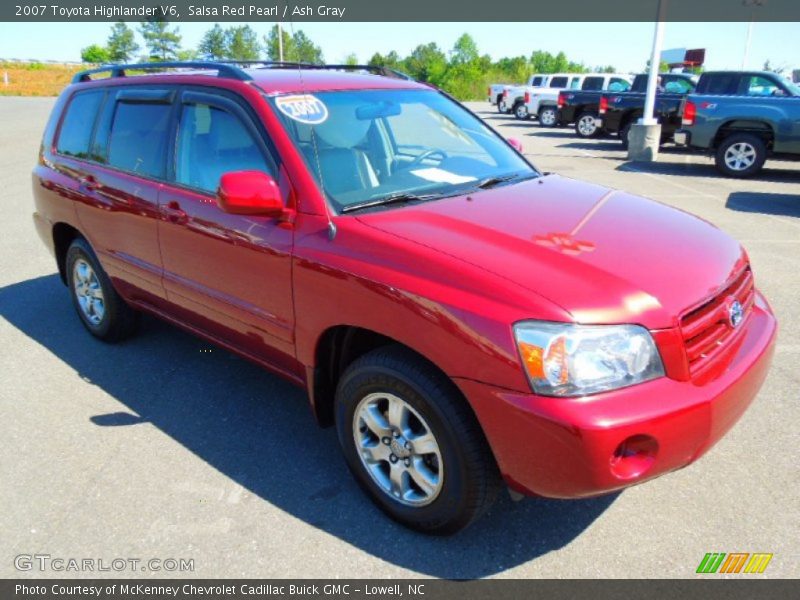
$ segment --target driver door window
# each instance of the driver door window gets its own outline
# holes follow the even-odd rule
[[[751,96],[764,96],[783,95],[784,93],[781,87],[779,87],[773,80],[760,76],[751,76],[748,80],[746,95]]]

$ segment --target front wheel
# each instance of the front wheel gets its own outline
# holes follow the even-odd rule
[[[530,119],[530,115],[528,111],[527,106],[523,102],[519,102],[514,105],[513,111],[515,118],[519,120],[525,120]]]
[[[338,436],[348,466],[358,482],[376,504],[393,519],[415,530],[433,534],[452,534],[464,528],[476,519],[490,506],[500,486],[500,478],[486,441],[474,415],[450,380],[428,363],[401,347],[384,347],[358,358],[344,373],[336,392],[336,421]]]
[[[558,109],[554,106],[545,106],[540,109],[539,112],[538,118],[540,126],[549,128],[557,126],[558,120]]]
[[[584,138],[592,138],[597,136],[600,132],[596,122],[597,114],[593,112],[583,112],[578,118],[575,124],[575,131],[578,136]]]
[[[734,133],[725,138],[718,147],[716,151],[715,162],[717,169],[722,173],[730,177],[743,178],[751,177],[761,170],[766,159],[767,150],[764,141],[760,138],[754,135],[746,133]]]
[[[79,238],[74,240],[68,249],[66,257],[66,267],[67,281],[76,311],[87,330],[96,337],[108,342],[119,341],[131,335],[135,330],[138,323],[138,315],[116,292],[91,247],[84,239]]]

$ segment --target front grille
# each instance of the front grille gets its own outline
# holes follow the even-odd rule
[[[723,353],[726,347],[740,329],[752,310],[755,294],[753,276],[749,265],[723,290],[705,303],[682,316],[680,325],[691,376],[697,374],[713,363],[715,359]],[[730,322],[729,306],[733,300],[738,300],[743,309],[743,320],[736,328]]]

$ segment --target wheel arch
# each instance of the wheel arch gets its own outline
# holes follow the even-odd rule
[[[768,122],[755,119],[729,119],[720,125],[712,141],[712,148],[716,149],[726,138],[735,133],[747,133],[759,136],[764,142],[768,149],[770,149],[775,138],[775,131],[772,125]]]
[[[418,358],[435,368],[441,375],[452,383],[452,388],[470,408],[477,421],[477,416],[467,400],[450,377],[435,361],[409,345],[382,333],[359,326],[340,324],[328,328],[319,335],[315,348],[314,355],[315,364],[311,367],[308,379],[308,390],[313,412],[318,423],[325,428],[334,424],[334,401],[336,389],[341,376],[350,364],[363,355],[380,347],[395,346],[412,353]]]
[[[55,256],[60,278],[63,284],[67,285],[66,262],[66,258],[67,252],[70,246],[75,239],[86,239],[80,231],[70,224],[63,222],[58,222],[53,225],[52,232]]]

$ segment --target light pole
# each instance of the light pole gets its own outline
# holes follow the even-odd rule
[[[755,18],[755,8],[765,6],[768,0],[743,0],[742,5],[751,8],[751,14],[748,26],[742,63],[741,70],[746,70],[749,56],[749,52],[752,34]]]
[[[660,142],[661,127],[654,115],[661,50],[663,39],[667,4],[668,0],[659,0],[647,82],[644,111],[642,119],[630,127],[628,135],[628,160],[651,161],[657,160]]]

